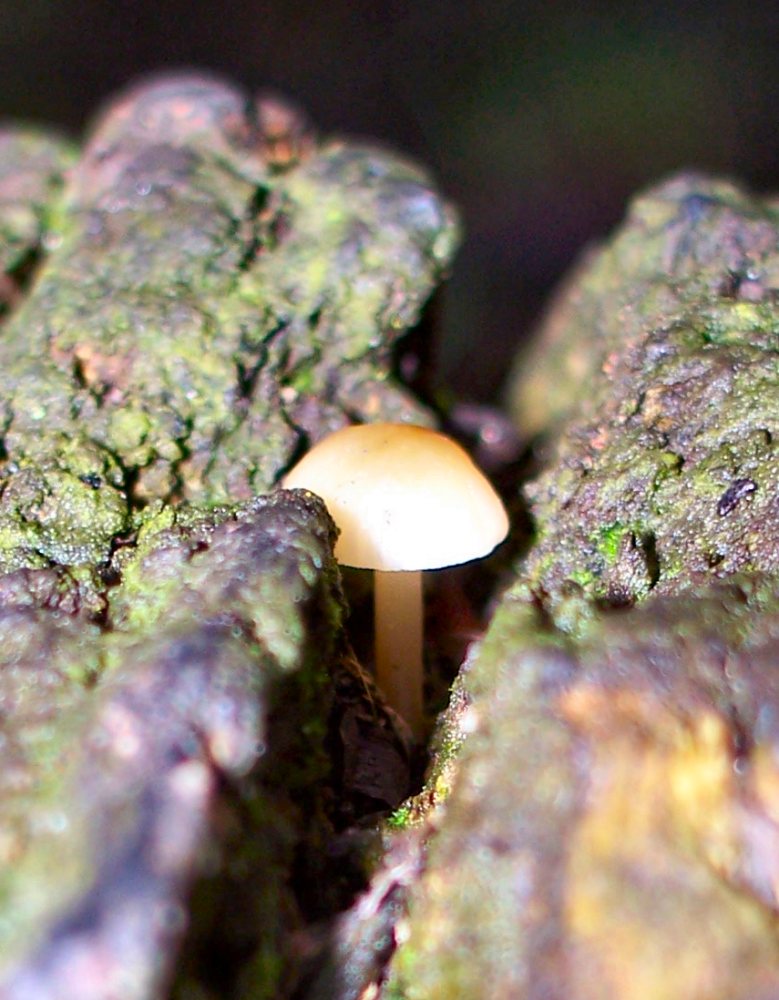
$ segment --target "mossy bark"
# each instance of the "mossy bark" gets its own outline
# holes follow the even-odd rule
[[[379,994],[390,999],[509,997],[624,1000],[768,998],[779,991],[777,904],[779,749],[776,640],[779,617],[776,427],[779,399],[776,353],[779,217],[775,201],[755,199],[733,185],[685,174],[639,197],[613,239],[578,266],[516,372],[515,409],[536,437],[540,471],[524,492],[537,533],[481,644],[473,649],[440,732],[438,752],[425,791],[402,812],[403,832],[394,851],[414,857],[421,873],[405,884],[397,868],[394,926],[397,949]],[[331,996],[358,997],[354,981],[378,981],[376,970],[352,957]],[[392,856],[379,878],[392,878]]]
[[[775,926],[775,874],[779,851],[776,823],[778,689],[774,663],[779,600],[774,580],[750,581],[701,594],[655,598],[634,609],[591,616],[575,642],[542,622],[532,602],[509,601],[501,609],[468,674],[469,707],[448,723],[467,734],[454,764],[450,759],[447,789],[438,770],[437,803],[411,836],[427,836],[421,875],[407,891],[406,910],[395,926],[401,941],[385,996],[406,998],[567,997],[581,1000],[768,997],[779,989],[779,946]]]
[[[775,573],[779,567],[779,524],[775,499],[779,485],[779,465],[776,459],[776,417],[779,401],[775,346],[777,314],[779,207],[774,200],[757,200],[732,184],[684,175],[636,199],[621,230],[602,252],[588,260],[564,291],[541,334],[535,354],[519,365],[512,396],[518,421],[525,416],[538,428],[555,426],[544,471],[526,490],[537,535],[523,574],[553,615],[555,603],[573,586],[611,604],[630,603],[653,592],[671,593],[746,570]]]
[[[352,667],[341,629],[343,602],[332,556],[333,526],[323,506],[308,494],[269,490],[308,441],[358,419],[434,419],[391,375],[393,344],[412,323],[451,259],[457,239],[455,216],[417,166],[366,145],[317,138],[304,118],[278,99],[252,100],[228,83],[195,74],[141,83],[107,105],[80,153],[56,139],[10,128],[0,138],[0,265],[5,273],[0,353],[0,994],[10,998],[148,998],[166,995],[184,931],[189,937],[178,989],[204,996],[283,996],[296,982],[292,931],[343,902],[347,879],[326,862],[347,751],[338,746],[339,721],[360,725],[400,773],[408,768],[403,744]],[[399,794],[374,780],[375,794]]]

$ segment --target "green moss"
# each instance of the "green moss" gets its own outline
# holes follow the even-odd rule
[[[413,811],[410,805],[404,804],[394,811],[385,821],[387,826],[392,830],[403,830],[409,825],[413,814]]]
[[[113,539],[128,526],[128,502],[121,488],[121,476],[115,463],[109,454],[77,437],[72,438],[43,436],[34,443],[41,457],[33,456],[4,471],[5,486],[0,497],[0,543],[6,568],[26,566],[33,568],[50,563],[68,566],[93,566],[107,561]],[[52,453],[46,454],[46,444],[52,447]]]
[[[402,984],[395,979],[391,979],[385,986],[382,992],[382,1000],[408,1000],[408,996]]]
[[[633,534],[633,530],[616,521],[609,525],[605,526],[599,530],[594,540],[598,552],[608,564],[614,562],[618,556],[625,538]],[[575,581],[581,584],[581,580]]]
[[[34,252],[54,245],[58,228],[59,197],[65,172],[72,166],[76,158],[77,149],[61,137],[27,126],[15,126],[5,124],[0,142],[0,180],[4,193],[0,201],[0,271],[11,273],[25,263]]]
[[[109,433],[116,448],[122,453],[134,453],[148,437],[152,425],[147,413],[140,409],[129,406],[114,412],[111,416],[109,426]],[[139,460],[135,464],[142,464]]]
[[[598,577],[593,571],[585,567],[573,568],[566,578],[576,584],[584,590],[592,590],[597,587]]]
[[[310,393],[313,389],[316,378],[314,370],[309,366],[296,369],[291,378],[289,384],[296,392],[304,394]]]
[[[776,301],[769,288],[779,270],[776,240],[768,236],[776,225],[775,209],[732,186],[694,176],[681,176],[640,198],[614,238],[580,270],[542,334],[534,356],[518,370],[517,407],[538,421],[536,400],[559,399],[568,407],[569,423],[559,424],[551,463],[527,489],[538,537],[522,569],[553,613],[568,582],[577,582],[592,599],[643,600],[654,588],[682,588],[687,580],[720,577],[752,567],[761,571],[779,570],[772,497],[779,486],[771,418],[779,402],[779,380],[775,360]],[[727,491],[741,480],[752,485],[732,503]],[[670,228],[657,224],[660,217],[676,219]]]
[[[186,661],[159,697],[172,699],[155,739],[185,715],[187,736],[166,756],[163,768],[211,724],[218,729],[208,748],[222,783],[253,806],[239,811],[242,839],[232,859],[254,869],[256,897],[249,900],[259,943],[250,976],[253,996],[278,995],[295,903],[289,889],[291,873],[322,820],[322,790],[332,763],[326,752],[332,684],[328,671],[343,612],[332,552],[333,526],[320,506],[289,495],[248,499],[274,485],[307,434],[359,418],[429,421],[432,414],[393,380],[387,367],[393,341],[412,324],[455,253],[458,223],[421,170],[387,153],[342,141],[315,146],[297,165],[269,176],[257,151],[236,140],[245,99],[227,85],[204,82],[203,114],[182,115],[177,89],[129,92],[104,115],[81,163],[72,164],[66,191],[59,191],[71,156],[59,142],[16,142],[13,168],[34,191],[27,200],[0,199],[0,267],[11,267],[42,250],[31,292],[7,320],[0,341],[0,574],[24,570],[3,582],[4,608],[34,615],[24,646],[0,664],[3,683],[9,685],[18,662],[35,668],[42,701],[25,689],[34,713],[14,723],[28,741],[24,759],[30,829],[12,844],[13,872],[0,867],[4,944],[23,932],[30,949],[56,918],[89,897],[96,869],[109,868],[141,812],[137,780],[118,791],[103,775],[122,780],[116,760],[90,771],[73,756],[113,690],[138,703],[186,645],[218,633],[212,674],[189,683]],[[244,763],[229,773],[230,737],[256,724]],[[43,830],[57,807],[70,829],[58,836],[24,839],[39,819]],[[265,740],[257,781],[247,776],[254,750]],[[91,767],[110,742],[99,732],[88,760]],[[121,822],[103,804],[121,797]],[[77,636],[49,625],[63,615]],[[223,838],[220,811],[209,832]],[[45,700],[50,662],[57,662]],[[198,92],[189,80],[183,101]]]

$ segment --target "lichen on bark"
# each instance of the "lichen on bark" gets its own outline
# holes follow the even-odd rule
[[[295,988],[294,933],[311,915],[343,904],[344,888],[326,858],[339,788],[338,704],[349,691],[349,713],[390,757],[397,737],[382,717],[380,700],[355,669],[342,635],[343,600],[332,554],[334,525],[312,495],[269,490],[308,440],[359,418],[433,420],[433,415],[392,377],[393,349],[445,272],[457,243],[456,217],[421,169],[388,152],[346,140],[319,139],[304,118],[278,98],[251,99],[236,87],[207,75],[188,74],[143,81],[107,104],[80,153],[55,138],[10,127],[0,136],[0,261],[9,282],[0,291],[0,581],[0,993],[10,998],[151,998],[170,990],[184,931],[188,940],[176,990],[224,995],[287,995]]]
[[[0,393],[6,470],[36,451],[59,454],[55,433],[102,448],[122,469],[125,491],[134,499],[238,500],[270,487],[305,440],[360,415],[431,419],[415,400],[389,381],[377,390],[377,375],[388,372],[392,342],[415,320],[432,286],[448,265],[456,242],[456,221],[418,168],[388,154],[342,141],[311,144],[300,162],[278,171],[264,160],[257,127],[246,113],[246,96],[223,82],[176,77],[129,91],[103,113],[71,177],[33,292],[7,323],[0,346]]]
[[[64,174],[76,159],[76,149],[63,138],[35,128],[6,125],[0,129],[0,274],[0,301],[4,310],[18,301],[29,268],[37,256],[44,251],[45,236],[52,228],[51,212],[64,183]]]
[[[539,335],[518,364],[512,395],[522,430],[536,438],[537,474],[524,491],[536,533],[481,643],[472,649],[439,732],[436,756],[425,789],[408,807],[404,839],[420,873],[402,892],[389,975],[365,963],[336,978],[342,1000],[360,995],[350,984],[374,982],[385,998],[499,997],[654,1000],[662,996],[722,1000],[773,996],[779,989],[779,952],[774,928],[779,841],[776,807],[779,694],[774,676],[779,593],[777,578],[776,350],[779,219],[775,200],[755,198],[731,183],[683,174],[636,198],[615,237],[586,255],[553,303]],[[392,875],[392,855],[376,882]]]
[[[650,1000],[662,997],[728,998],[768,997],[779,988],[779,949],[773,927],[776,899],[774,878],[779,852],[775,820],[776,759],[779,698],[773,667],[779,604],[774,580],[748,580],[706,592],[651,599],[631,610],[591,612],[576,641],[549,626],[531,600],[504,602],[469,672],[469,708],[455,721],[467,734],[456,763],[457,774],[444,806],[432,812],[421,875],[408,892],[406,915],[395,926],[401,943],[384,996],[414,999],[501,996]]]
[[[260,923],[243,916],[258,951],[271,950],[279,957],[279,983],[283,982],[286,917],[296,904],[287,886],[292,858],[304,840],[298,812],[308,803],[307,822],[317,824],[315,785],[327,778],[330,764],[323,748],[332,696],[327,669],[335,656],[341,609],[340,588],[332,557],[333,527],[314,497],[281,493],[217,512],[189,510],[125,559],[126,576],[118,590],[116,615],[110,635],[90,630],[92,696],[66,674],[74,636],[70,625],[62,638],[46,633],[58,657],[48,668],[69,694],[55,699],[34,684],[19,685],[15,716],[37,784],[31,805],[29,788],[2,876],[7,917],[0,940],[6,996],[83,996],[83,990],[119,990],[127,997],[157,996],[171,974],[170,959],[160,964],[156,954],[172,955],[184,928],[186,891],[209,843],[210,867],[225,864],[225,884],[233,879],[220,853],[226,846],[213,828],[215,813],[233,825],[232,848],[242,859],[243,893],[253,883],[267,908]],[[104,980],[99,986],[79,980],[81,962],[100,954]],[[16,675],[38,676],[39,651],[34,647],[17,654]],[[149,931],[123,939],[129,927],[147,922]],[[44,732],[37,716],[42,706],[53,716]],[[241,816],[242,808],[254,811],[255,823]],[[155,924],[156,913],[169,912],[169,919]]]
[[[745,570],[775,573],[779,565],[775,415],[779,401],[774,341],[779,257],[776,246],[779,212],[773,199],[757,200],[732,184],[685,174],[634,200],[624,226],[598,256],[593,256],[564,291],[540,335],[535,356],[519,367],[513,393],[518,420],[536,406],[531,422],[558,425],[544,471],[526,490],[538,536],[523,574],[551,608],[567,586],[580,585],[588,595],[616,603],[630,603],[654,590],[672,593],[691,584]],[[562,398],[544,411],[534,402]],[[554,381],[558,385],[555,397],[544,390]]]

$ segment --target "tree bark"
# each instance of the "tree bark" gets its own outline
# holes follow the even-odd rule
[[[390,998],[497,997],[648,1000],[664,997],[753,1000],[779,993],[779,950],[775,930],[779,852],[776,793],[779,782],[779,689],[776,678],[776,637],[779,626],[776,417],[779,407],[776,349],[779,224],[775,201],[757,199],[727,183],[684,174],[637,198],[621,228],[599,252],[591,251],[555,302],[535,342],[517,366],[514,406],[536,436],[540,470],[525,492],[536,535],[480,646],[473,650],[439,734],[438,755],[424,792],[403,812],[407,829],[376,880],[394,907],[397,949],[379,995]],[[333,997],[357,997],[352,977],[334,975]],[[342,924],[345,941],[359,938],[354,915]],[[378,975],[364,964],[362,987]]]
[[[431,424],[434,416],[391,376],[393,343],[410,327],[448,266],[457,241],[456,218],[418,167],[364,144],[318,138],[300,113],[277,98],[257,100],[215,78],[193,74],[140,82],[108,104],[79,155],[57,140],[10,128],[0,138],[0,303],[0,620],[0,995],[11,998],[148,998],[165,996],[177,974],[182,995],[289,996],[299,976],[293,931],[343,905],[360,881],[356,849],[327,860],[337,824],[399,801],[408,788],[408,751],[350,656],[341,627],[343,600],[332,556],[333,524],[317,499],[294,492],[267,493],[309,441],[356,419],[402,419]],[[353,758],[359,741],[387,760],[393,779],[369,777]]]

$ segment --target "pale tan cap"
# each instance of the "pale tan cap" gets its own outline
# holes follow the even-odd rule
[[[509,527],[507,513],[491,485],[460,446],[439,432],[414,425],[384,423],[347,427],[320,441],[285,477],[284,488],[304,488],[322,497],[341,533],[335,548],[336,559],[343,565],[387,571],[406,571],[432,569],[462,563],[486,555],[505,538]]]

